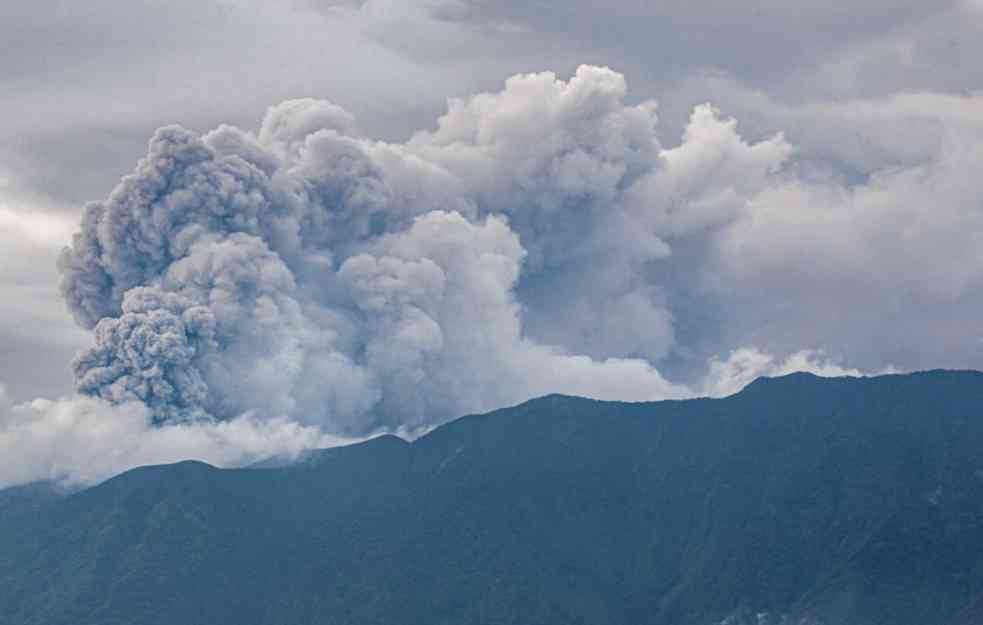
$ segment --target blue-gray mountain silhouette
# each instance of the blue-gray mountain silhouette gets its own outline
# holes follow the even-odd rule
[[[370,625],[605,625],[815,622],[833,625],[957,625],[983,622],[983,375],[978,372],[933,372],[862,379],[823,379],[805,374],[759,380],[732,398],[630,404],[552,395],[493,413],[461,418],[410,444],[393,436],[315,453],[291,467],[220,470],[198,462],[136,469],[83,492],[59,499],[44,491],[0,500],[0,622],[4,625]]]

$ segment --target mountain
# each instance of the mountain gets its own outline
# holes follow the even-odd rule
[[[832,625],[966,625],[983,622],[983,373],[937,371],[883,377],[822,379],[804,373],[757,381],[730,398],[644,403],[604,402],[554,395],[491,413],[460,418],[411,443],[389,436],[352,446],[315,452],[293,467],[222,470],[197,462],[135,469],[80,493],[50,499],[5,519],[0,536],[0,624],[5,625],[357,625],[607,625],[681,625],[813,623]]]
[[[8,524],[21,522],[24,517],[41,512],[49,504],[68,494],[70,492],[53,482],[43,481],[15,487],[0,489],[0,532]]]

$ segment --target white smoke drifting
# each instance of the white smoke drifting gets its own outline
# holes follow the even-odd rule
[[[15,406],[0,387],[0,484],[0,488],[41,480],[52,480],[67,486],[91,484],[135,466],[199,459],[220,466],[237,466],[275,456],[290,459],[308,448],[333,446],[345,441],[321,433],[317,428],[299,425],[284,418],[264,419],[242,416],[230,420],[153,426],[148,407],[136,402],[113,405],[97,398],[77,397],[55,401],[41,400]]]
[[[821,352],[809,350],[801,350],[782,360],[753,347],[743,347],[731,352],[726,359],[714,358],[710,361],[709,369],[702,385],[703,394],[710,397],[724,397],[734,394],[759,377],[772,377],[785,375],[796,372],[808,372],[821,377],[862,377],[864,373],[856,369],[843,367],[825,358]],[[893,368],[889,368],[879,373],[887,374],[895,372]]]

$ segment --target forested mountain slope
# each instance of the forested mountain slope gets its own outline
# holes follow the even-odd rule
[[[293,467],[222,470],[194,462],[137,469],[69,497],[39,497],[16,511],[0,493],[0,625],[300,625],[308,623],[395,625],[681,624],[819,622],[834,625],[957,625],[983,622],[983,373],[935,371],[861,379],[822,379],[806,374],[759,380],[732,398],[630,404],[551,396],[483,415],[463,417],[412,443],[391,436],[344,448],[318,451]]]

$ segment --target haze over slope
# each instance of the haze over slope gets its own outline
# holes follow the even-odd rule
[[[0,621],[3,625],[182,624],[390,623],[587,624],[825,623],[835,625],[967,625],[983,619],[983,373],[936,371],[902,376],[824,379],[804,374],[759,380],[734,397],[635,404],[596,401],[553,395],[494,413],[458,419],[410,444],[392,436],[312,454],[300,465],[279,469],[219,470],[197,462],[137,469],[67,499],[0,515]]]

